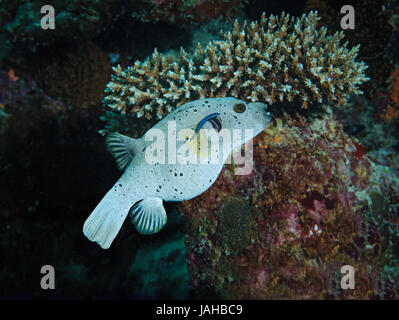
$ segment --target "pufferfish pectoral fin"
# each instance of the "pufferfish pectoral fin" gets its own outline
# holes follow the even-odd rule
[[[167,221],[167,217],[165,209],[163,205],[163,199],[156,197],[150,197],[142,200],[135,204],[132,208],[130,212],[130,218],[137,231],[142,234],[153,234],[159,232],[163,228]]]
[[[118,133],[112,133],[107,136],[106,141],[107,148],[111,153],[114,157],[120,170],[124,170],[134,156],[137,152],[137,148],[138,140]]]

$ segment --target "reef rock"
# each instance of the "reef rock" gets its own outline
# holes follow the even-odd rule
[[[277,120],[275,126],[268,128],[254,140],[254,167],[251,174],[244,176],[234,175],[233,165],[226,166],[213,186],[199,197],[182,203],[181,208],[185,222],[187,258],[192,285],[203,296],[213,296],[225,299],[314,299],[335,298],[340,299],[391,298],[398,294],[394,284],[393,262],[398,230],[394,207],[395,180],[392,172],[387,175],[387,167],[375,165],[361,149],[356,140],[343,132],[342,126],[328,113],[321,118],[312,121],[301,118]],[[340,269],[345,265],[353,266],[355,273],[355,289],[342,289],[340,284],[343,276]]]

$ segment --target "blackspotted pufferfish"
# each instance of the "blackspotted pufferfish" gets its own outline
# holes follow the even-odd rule
[[[163,205],[163,201],[180,201],[192,199],[206,191],[215,181],[222,169],[224,163],[231,152],[264,130],[271,119],[270,115],[267,111],[267,105],[259,102],[249,103],[230,97],[223,98],[207,98],[185,103],[167,115],[144,134],[141,138],[135,139],[116,133],[110,134],[106,140],[108,148],[114,156],[120,169],[124,171],[120,178],[102,199],[84,223],[83,232],[88,239],[96,242],[104,249],[108,249],[115,238],[128,214],[137,231],[142,234],[151,234],[159,232],[167,222],[166,210]],[[171,143],[176,143],[176,151],[182,146],[192,150],[193,142],[199,137],[209,139],[225,129],[232,131],[236,129],[252,129],[251,136],[241,135],[241,139],[232,139],[227,152],[222,154],[220,147],[216,157],[217,161],[210,161],[212,154],[200,152],[193,153],[202,160],[194,164],[185,162],[173,161],[158,162],[148,161],[148,150],[154,147],[154,142],[145,137],[155,129],[161,130],[164,134],[164,142],[166,154]],[[167,132],[171,122],[176,123],[171,134]],[[181,136],[180,132],[193,132],[192,136]]]

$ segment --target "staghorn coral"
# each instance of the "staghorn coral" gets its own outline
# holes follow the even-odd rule
[[[111,70],[109,58],[107,54],[97,45],[90,42],[71,48],[55,48],[55,53],[47,48],[44,52],[40,51],[33,57],[32,74],[38,85],[46,91],[46,93],[55,98],[60,98],[77,108],[87,108],[95,106],[104,98],[104,89],[109,78]]]
[[[143,22],[159,22],[157,21],[179,24],[187,27],[194,23],[195,24],[207,22],[222,15],[229,17],[237,15],[241,8],[241,0],[174,0],[143,0],[132,2],[133,17]]]
[[[335,298],[339,299],[390,298],[397,297],[399,288],[395,281],[399,274],[396,267],[398,259],[396,240],[398,235],[397,210],[399,181],[387,167],[374,165],[367,156],[357,157],[356,141],[344,133],[341,125],[327,113],[323,118],[309,121],[301,117],[297,120],[286,118],[275,127],[269,128],[254,140],[254,169],[249,176],[234,176],[232,166],[226,166],[213,186],[199,197],[182,203],[180,207],[185,221],[187,256],[189,271],[193,287],[204,296],[211,294],[223,299],[308,299]],[[347,264],[354,266],[356,274],[355,290],[344,290],[340,288],[341,267]],[[275,143],[269,144],[276,136],[281,138]]]
[[[205,97],[218,97],[231,96],[250,101],[262,101],[272,104],[277,101],[296,101],[304,108],[313,103],[325,102],[343,104],[351,94],[360,94],[359,85],[368,79],[363,75],[366,68],[365,63],[355,61],[359,47],[353,47],[350,51],[342,41],[343,32],[328,36],[325,28],[316,29],[318,18],[316,13],[312,12],[299,18],[294,18],[285,13],[278,17],[272,15],[267,19],[263,13],[260,22],[244,22],[242,26],[236,21],[232,30],[221,34],[221,40],[212,41],[204,49],[200,44],[191,55],[181,48],[180,56],[176,59],[160,54],[155,50],[152,56],[143,62],[137,61],[134,65],[124,70],[119,66],[113,69],[115,73],[105,89],[108,95],[103,101],[109,109],[122,113],[125,118],[133,118],[160,119],[175,107],[192,100]],[[105,130],[112,130],[112,116],[108,115],[109,121]]]

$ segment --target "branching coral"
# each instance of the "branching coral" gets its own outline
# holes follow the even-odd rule
[[[355,61],[359,47],[347,48],[346,43],[342,43],[343,32],[328,36],[326,28],[316,29],[318,18],[316,13],[312,12],[299,18],[294,18],[287,14],[266,18],[264,13],[259,22],[244,22],[242,26],[236,21],[232,30],[221,34],[221,40],[212,41],[204,49],[200,44],[191,55],[181,48],[180,56],[176,59],[160,54],[155,50],[152,56],[143,62],[137,61],[134,65],[124,70],[119,66],[114,68],[115,73],[105,89],[108,94],[104,101],[109,108],[119,111],[129,117],[144,117],[148,119],[160,119],[174,108],[188,101],[206,97],[218,97],[231,96],[250,101],[262,101],[272,104],[277,101],[296,101],[304,108],[313,103],[335,103],[343,105],[351,94],[360,94],[359,85],[368,79],[364,76],[365,63]]]

